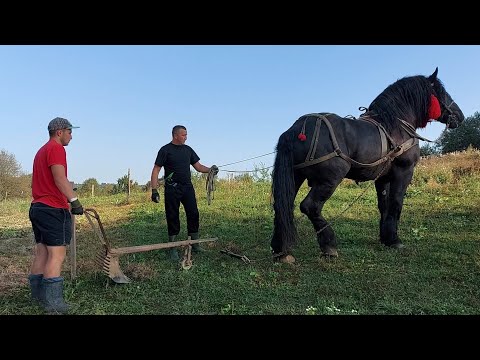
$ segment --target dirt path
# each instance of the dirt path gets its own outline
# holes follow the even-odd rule
[[[0,239],[0,295],[11,291],[17,288],[27,286],[27,280],[33,248],[34,247],[33,238],[29,236],[29,237],[14,238]]]

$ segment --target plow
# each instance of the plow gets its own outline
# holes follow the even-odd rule
[[[186,240],[180,241],[134,246],[114,248],[111,242],[107,237],[102,223],[96,210],[91,208],[86,208],[84,213],[88,221],[94,230],[102,245],[101,253],[96,256],[96,262],[110,279],[116,283],[121,284],[129,283],[132,281],[122,271],[120,265],[120,259],[121,255],[145,252],[155,250],[168,249],[178,247],[184,247],[184,253],[183,258],[180,263],[183,270],[189,270],[192,266],[192,257],[191,255],[192,245],[202,243],[215,241],[219,238],[211,238],[192,240],[189,236]]]

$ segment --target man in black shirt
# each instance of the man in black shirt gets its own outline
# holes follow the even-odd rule
[[[188,235],[193,240],[199,239],[199,213],[196,200],[194,187],[191,181],[190,165],[192,165],[196,171],[203,173],[209,173],[211,169],[216,175],[218,172],[218,167],[214,165],[210,168],[203,165],[199,162],[200,158],[191,147],[185,144],[187,137],[187,131],[185,126],[177,125],[172,128],[172,141],[162,147],[158,152],[152,172],[151,177],[152,194],[151,199],[158,204],[160,197],[157,189],[158,183],[158,176],[162,167],[164,167],[164,177],[165,181],[164,186],[164,200],[168,231],[168,238],[170,242],[174,241],[180,230],[179,208],[181,203],[183,204],[187,219],[187,225]],[[169,250],[169,256],[171,260],[178,261],[179,257],[176,247]],[[195,252],[201,251],[199,244],[194,244],[191,249]]]

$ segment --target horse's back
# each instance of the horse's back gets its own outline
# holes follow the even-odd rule
[[[311,148],[315,133],[315,128],[320,127],[317,135],[318,141],[315,156],[320,157],[329,153],[335,151],[335,141],[342,152],[357,162],[370,163],[379,159],[382,155],[382,151],[381,140],[379,130],[374,124],[362,120],[342,117],[334,113],[316,113],[302,116],[297,120],[292,128],[297,130],[298,134],[303,131],[306,136],[305,141],[297,145],[307,151]],[[331,129],[325,123],[325,119],[330,123]],[[322,122],[317,124],[318,120]]]
[[[361,180],[369,180],[376,172],[376,167],[359,167],[336,155],[338,151],[355,161],[359,163],[368,164],[373,163],[383,157],[382,141],[378,127],[371,123],[360,119],[345,118],[333,113],[317,113],[301,116],[289,130],[294,141],[295,150],[293,154],[295,165],[308,162],[312,164],[303,168],[307,177],[320,176],[328,168],[327,173],[333,171],[337,176],[348,177]],[[303,142],[299,134],[305,134]]]

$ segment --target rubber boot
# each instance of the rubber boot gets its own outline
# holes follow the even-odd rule
[[[206,251],[200,247],[200,244],[196,243],[197,244],[192,244],[192,252],[196,254]],[[191,240],[195,240],[199,239],[199,233],[197,232],[195,233],[191,233],[187,236],[190,236]]]
[[[31,292],[31,296],[33,300],[38,302],[42,304],[44,303],[44,297],[43,278],[43,274],[29,274],[28,278],[30,286]]]
[[[180,259],[179,257],[177,248],[170,248],[168,251],[168,258],[173,261],[177,261],[177,263]],[[176,235],[168,236],[169,242],[174,242],[175,240]]]
[[[69,305],[65,303],[63,296],[64,280],[62,277],[56,277],[52,278],[43,278],[43,284],[45,291],[45,299],[44,306],[45,310],[49,313],[58,313],[63,314],[69,310]]]

